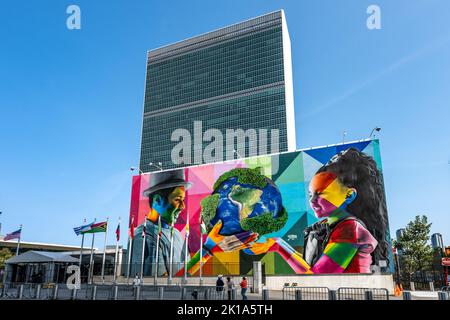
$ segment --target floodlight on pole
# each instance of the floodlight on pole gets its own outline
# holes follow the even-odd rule
[[[153,166],[157,168],[161,171],[163,171],[162,164],[161,162],[158,162],[158,164],[156,164],[152,162],[151,162],[147,165],[152,166]]]
[[[233,151],[237,156],[237,157],[242,159],[242,157],[235,148]]]
[[[373,128],[370,134],[369,138],[375,137],[374,136],[375,132],[380,132],[381,130],[381,128],[380,127],[376,127],[374,128]]]
[[[135,167],[130,167],[131,172],[132,171],[137,170],[139,171],[139,174],[145,174],[139,169],[141,168]]]

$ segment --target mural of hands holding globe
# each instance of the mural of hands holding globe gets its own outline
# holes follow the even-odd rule
[[[236,168],[226,172],[220,176],[214,184],[212,194],[204,198],[201,202],[202,209],[201,214],[208,231],[208,236],[202,248],[202,262],[206,262],[214,253],[237,251],[251,247],[260,236],[280,230],[285,224],[287,220],[287,213],[282,204],[281,194],[277,187],[272,180],[261,174],[261,168]],[[198,271],[201,254],[197,253],[188,265],[188,270],[191,274]]]

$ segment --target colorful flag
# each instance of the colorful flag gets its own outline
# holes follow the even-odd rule
[[[120,239],[120,223],[119,223],[116,230],[116,240],[119,241]]]
[[[84,233],[89,230],[90,230],[91,227],[93,223],[91,223],[89,224],[80,226],[80,227],[73,228],[75,233],[76,233],[77,236]]]
[[[21,236],[21,229],[17,230],[11,233],[6,235],[3,240],[6,241],[14,239],[19,239]]]
[[[131,222],[129,230],[129,237],[132,239],[134,239],[134,217],[133,215]]]
[[[202,235],[205,234],[207,234],[207,231],[206,226],[202,218],[201,220],[200,227],[200,231]]]
[[[92,224],[88,230],[82,232],[83,234],[88,233],[95,233],[106,232],[107,228],[107,221],[103,222],[97,223]]]
[[[189,220],[188,218],[185,229],[186,233],[186,237],[189,237]]]

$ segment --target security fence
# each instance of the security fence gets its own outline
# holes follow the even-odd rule
[[[17,300],[24,299],[53,300],[159,300],[223,300],[227,298],[225,291],[216,291],[216,286],[206,286],[156,285],[143,285],[139,286],[125,285],[95,285],[83,284],[77,289],[72,289],[63,284],[31,284],[12,283],[5,284],[0,289],[0,299],[10,299]]]
[[[389,293],[387,289],[381,288],[339,288],[337,291],[337,300],[389,300]]]
[[[0,287],[0,299],[7,300],[33,299],[38,300],[228,300],[228,294],[226,290],[220,291],[214,286],[168,285],[145,285],[135,286],[122,284],[118,285],[91,285],[83,284],[77,289],[71,289],[65,285],[59,284],[30,284],[8,283]],[[388,290],[383,288],[351,288],[343,287],[336,290],[331,290],[326,287],[311,287],[285,286],[282,290],[282,300],[390,300]],[[436,293],[439,300],[450,300],[450,293],[447,286],[440,291]],[[260,300],[270,300],[269,290],[264,287],[260,295],[251,297]],[[403,291],[403,300],[413,300],[413,295],[411,291]],[[237,300],[237,288],[231,292],[231,300]]]
[[[326,287],[307,287],[285,286],[282,291],[283,300],[329,300],[329,294],[330,290]]]

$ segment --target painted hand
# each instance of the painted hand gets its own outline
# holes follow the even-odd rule
[[[251,243],[255,241],[260,235],[250,231],[245,231],[234,235],[226,236],[220,235],[220,231],[222,227],[222,223],[220,220],[213,228],[210,232],[205,242],[204,247],[208,250],[213,254],[216,252],[225,252],[238,251],[250,247]]]
[[[256,255],[263,254],[269,252],[278,250],[277,249],[277,242],[278,238],[270,238],[265,241],[266,242],[258,243],[254,243],[244,250],[245,253],[251,255]]]

